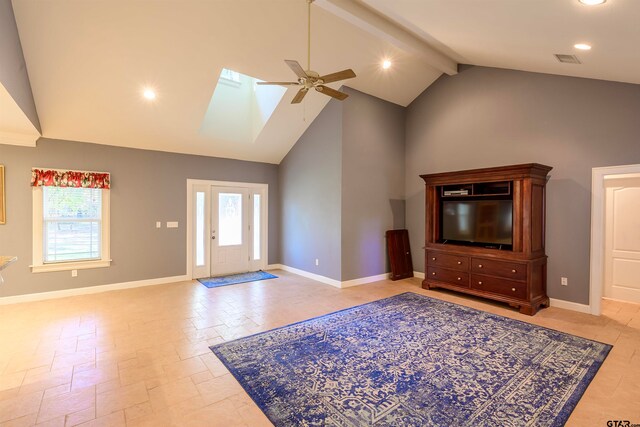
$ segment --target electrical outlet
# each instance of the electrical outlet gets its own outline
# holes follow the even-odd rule
[[[318,266],[319,266],[319,259],[316,258],[315,261],[315,265]]]
[[[158,221],[156,223],[156,228],[161,228],[161,223],[162,222]]]
[[[78,271],[76,270],[71,270],[71,276],[73,277],[77,277],[78,273]]]
[[[568,278],[566,277],[561,277],[561,285],[564,286],[568,286]]]

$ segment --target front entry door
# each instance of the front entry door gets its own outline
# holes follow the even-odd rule
[[[220,187],[212,186],[211,209],[211,275],[215,276],[248,271],[249,267],[248,188]]]
[[[634,175],[628,176],[613,177],[605,180],[606,193],[605,230],[605,250],[604,297],[631,302],[640,303],[640,214],[640,177]]]

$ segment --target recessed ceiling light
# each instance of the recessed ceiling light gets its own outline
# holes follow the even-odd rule
[[[588,44],[583,43],[579,43],[574,45],[575,48],[581,50],[590,50],[591,48],[592,47]]]
[[[390,68],[392,64],[390,60],[384,60],[382,63],[382,68],[384,69],[388,69]]]
[[[153,100],[156,98],[156,94],[155,91],[149,88],[145,89],[144,88],[143,95],[144,97],[149,100]]]
[[[580,3],[587,5],[597,5],[602,4],[606,2],[606,0],[579,0]]]

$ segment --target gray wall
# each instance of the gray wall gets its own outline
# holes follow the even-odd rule
[[[0,164],[5,164],[6,182],[7,223],[0,226],[0,255],[18,255],[19,261],[2,272],[6,280],[0,288],[0,296],[7,296],[182,275],[186,273],[186,178],[244,182],[269,183],[269,263],[277,263],[279,254],[279,214],[278,165],[160,152],[65,141],[51,140],[41,138],[35,148],[0,145]],[[112,179],[111,202],[111,256],[114,263],[108,268],[78,271],[78,277],[72,279],[70,271],[32,274],[29,267],[32,260],[32,200],[30,184],[31,167],[89,170],[110,172]],[[165,221],[179,221],[179,229],[166,229]],[[163,221],[163,228],[155,229],[155,221]]]
[[[342,281],[382,274],[389,271],[386,250],[385,231],[394,228],[404,228],[404,136],[405,108],[349,88],[341,88],[351,96],[343,103],[342,176]]]
[[[280,164],[279,181],[281,196],[281,263],[293,267],[337,280],[341,280],[341,216],[342,112],[342,104],[338,101],[331,100],[308,128]],[[315,265],[315,258],[319,259],[319,266]]]
[[[407,222],[413,246],[412,252],[416,269],[424,272],[422,244],[424,240],[424,184],[418,174],[533,162],[542,163],[553,167],[547,189],[547,220],[546,247],[549,258],[548,279],[548,293],[550,297],[587,304],[589,296],[590,209],[591,173],[592,167],[640,163],[640,119],[640,86],[611,82],[480,67],[463,67],[458,76],[442,76],[408,107],[406,126],[406,174]],[[569,287],[559,286],[562,275],[569,278]]]
[[[32,93],[14,15],[11,0],[0,0],[0,81],[37,130],[41,133],[41,129]]]

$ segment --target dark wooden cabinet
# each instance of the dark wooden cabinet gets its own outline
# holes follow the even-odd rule
[[[409,242],[408,230],[404,229],[398,230],[388,230],[386,233],[387,246],[391,270],[390,280],[396,280],[413,277],[413,267]]]
[[[435,174],[421,175],[426,185],[425,252],[425,276],[423,287],[427,289],[441,287],[504,302],[518,308],[522,313],[534,315],[540,307],[548,306],[549,299],[546,293],[545,214],[545,188],[550,167],[538,164],[523,164],[509,166]],[[452,201],[477,200],[499,200],[502,204],[510,202],[512,210],[511,237],[507,244],[470,244],[471,242],[450,241],[443,238],[443,202]],[[496,236],[495,224],[483,221],[481,211],[477,214],[475,236],[482,240],[482,236]]]

